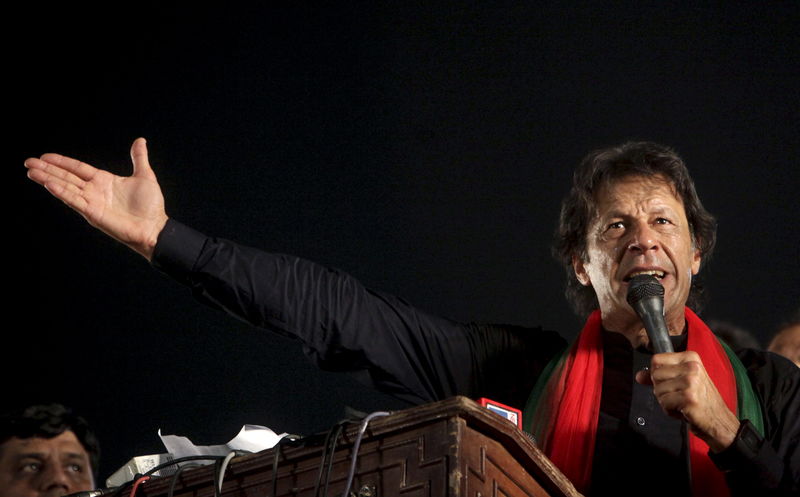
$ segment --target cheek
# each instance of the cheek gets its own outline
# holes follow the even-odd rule
[[[613,265],[616,259],[616,255],[620,249],[615,248],[608,251],[598,251],[594,254],[593,265],[597,271],[603,273],[607,273],[608,269]]]
[[[74,486],[88,489],[94,487],[91,477],[87,474],[77,474],[72,478]]]

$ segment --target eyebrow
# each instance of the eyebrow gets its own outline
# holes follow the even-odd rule
[[[88,461],[88,456],[84,454],[75,452],[71,452],[66,454],[66,458],[69,459],[78,459],[84,461]]]
[[[27,452],[25,453],[20,453],[16,455],[16,460],[19,460],[27,458],[38,459],[42,460],[47,459],[47,454],[40,452]],[[81,453],[77,452],[64,453],[62,459],[77,460],[85,461],[88,460],[88,457]]]
[[[619,218],[630,218],[636,216],[617,210],[610,211],[603,217],[600,219]],[[667,213],[674,214],[675,210],[667,206],[658,206],[648,211],[648,214],[655,215]]]
[[[41,452],[27,452],[23,453],[19,453],[15,455],[16,460],[26,459],[24,458],[44,459],[46,458],[46,454]]]

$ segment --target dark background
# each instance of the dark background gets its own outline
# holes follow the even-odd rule
[[[163,451],[155,430],[185,435],[200,443],[225,443],[247,422],[305,435],[326,429],[343,415],[344,404],[368,411],[402,404],[365,389],[347,376],[319,372],[308,364],[297,343],[258,330],[193,301],[189,291],[149,267],[143,259],[99,233],[24,175],[23,159],[53,150],[124,175],[129,173],[128,147],[136,136],[146,136],[171,216],[205,232],[274,251],[293,253],[347,270],[368,285],[399,295],[430,311],[456,319],[546,326],[573,336],[581,324],[562,297],[563,273],[549,255],[549,243],[573,167],[589,149],[645,138],[674,146],[689,164],[705,206],[719,217],[719,243],[714,259],[701,271],[712,298],[703,316],[728,320],[751,330],[764,342],[800,303],[797,193],[800,181],[799,13],[797,2],[730,3],[722,9],[637,1],[631,7],[562,2],[485,7],[402,2],[323,7],[297,2],[280,8],[168,6],[121,2],[101,8],[31,6],[5,19],[7,132],[5,157],[11,203],[7,205],[6,266],[11,268],[2,367],[11,404],[56,400],[74,407],[95,426],[104,447],[103,479],[132,456]]]

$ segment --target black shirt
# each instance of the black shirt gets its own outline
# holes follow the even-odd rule
[[[649,496],[690,495],[689,470],[690,466],[688,440],[685,423],[667,415],[661,408],[652,392],[652,387],[639,384],[634,379],[636,372],[650,366],[652,351],[643,347],[633,348],[627,338],[620,334],[603,331],[604,354],[602,394],[594,460],[592,470],[592,495],[641,495],[644,488]],[[670,337],[674,350],[678,352],[686,350],[687,334]],[[619,480],[623,477],[632,480],[634,484],[621,486]],[[620,461],[627,463],[620,475]],[[655,478],[660,474],[670,475],[669,478]]]
[[[361,378],[374,388],[419,404],[458,395],[486,397],[514,406],[524,406],[535,380],[551,358],[566,346],[566,341],[555,332],[543,329],[491,324],[459,323],[422,312],[399,298],[368,289],[346,273],[288,255],[272,254],[204,235],[170,219],[161,234],[152,259],[154,265],[190,287],[198,300],[273,331],[300,340],[307,357],[326,370],[363,372]],[[592,495],[629,495],[638,494],[689,495],[689,478],[686,433],[680,422],[668,418],[660,409],[648,388],[634,383],[633,372],[649,363],[647,351],[631,349],[626,338],[604,333],[606,365],[597,444],[593,466]],[[755,436],[744,428],[732,446],[712,459],[724,471],[733,495],[798,495],[800,474],[800,369],[784,358],[769,353],[749,350],[740,355],[764,411],[765,437]]]

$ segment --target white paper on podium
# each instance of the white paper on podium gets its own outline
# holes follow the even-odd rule
[[[218,445],[199,446],[192,443],[187,437],[175,435],[162,435],[159,428],[158,433],[167,451],[175,458],[200,455],[219,455],[223,456],[235,450],[250,452],[257,452],[274,447],[286,433],[277,435],[270,429],[263,426],[247,424],[243,426],[239,433],[226,444]]]

